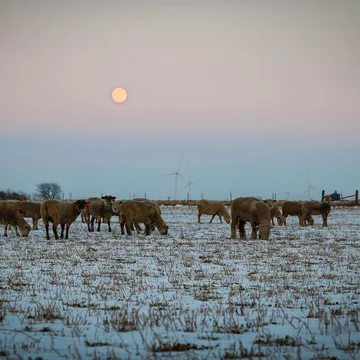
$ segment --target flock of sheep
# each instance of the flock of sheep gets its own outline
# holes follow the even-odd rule
[[[100,231],[101,222],[107,223],[109,232],[111,229],[111,216],[118,216],[121,230],[121,234],[125,235],[124,226],[129,236],[135,228],[138,234],[142,231],[139,224],[144,224],[145,228],[144,233],[148,235],[157,228],[162,235],[168,235],[168,227],[162,217],[160,207],[156,202],[143,198],[121,201],[110,195],[99,198],[92,197],[86,200],[79,200],[71,202],[54,200],[46,200],[41,203],[29,201],[0,201],[0,222],[4,227],[4,236],[7,236],[8,225],[15,226],[16,235],[28,236],[31,228],[24,218],[33,218],[33,230],[38,230],[38,220],[42,218],[46,231],[46,239],[50,239],[49,226],[51,222],[55,239],[59,238],[57,229],[59,224],[61,228],[60,238],[64,238],[68,240],[69,228],[81,213],[82,222],[87,223],[89,233],[94,231],[94,224],[97,220],[97,231]],[[302,202],[286,201],[281,204],[273,200],[262,201],[253,197],[240,197],[233,200],[231,204],[231,216],[223,203],[219,201],[200,200],[197,205],[198,209],[198,223],[201,223],[201,215],[212,215],[210,224],[217,215],[221,221],[223,217],[227,223],[231,223],[231,238],[235,240],[237,229],[240,234],[240,239],[246,239],[245,224],[249,222],[252,230],[251,235],[252,239],[260,238],[268,241],[270,234],[270,230],[274,225],[274,218],[276,218],[279,225],[286,225],[287,216],[298,216],[300,226],[315,224],[312,215],[322,215],[323,221],[323,226],[327,226],[327,219],[331,206],[329,202],[310,201]]]

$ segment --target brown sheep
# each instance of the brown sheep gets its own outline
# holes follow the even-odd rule
[[[114,213],[118,216],[120,211],[120,206],[124,200],[114,200],[112,203],[112,209]]]
[[[308,216],[313,215],[322,215],[323,221],[323,226],[327,226],[327,219],[331,209],[331,206],[329,202],[313,201],[307,201],[302,204],[302,207],[301,226],[305,226],[306,222],[305,221]]]
[[[114,214],[113,209],[113,202],[117,198],[109,195],[108,196],[104,196],[100,198],[95,197],[87,199],[87,204],[84,212],[85,218],[87,222],[88,227],[88,231],[93,232],[94,230],[94,222],[96,218],[98,224],[97,231],[100,231],[101,224],[102,218],[104,223],[106,222],[108,225],[108,231],[111,232],[111,228],[110,221],[111,223],[111,218]]]
[[[46,232],[46,236],[47,240],[50,240],[49,231],[49,222],[53,223],[53,229],[54,235],[56,240],[59,239],[57,231],[57,227],[60,223],[61,227],[61,233],[60,238],[63,238],[65,226],[66,226],[66,232],[65,239],[68,239],[68,234],[70,226],[77,218],[86,204],[86,200],[78,200],[74,202],[69,203],[69,202],[54,200],[46,200],[41,204],[40,211],[42,220],[45,226]]]
[[[17,207],[15,207],[13,203],[10,203],[6,201],[0,201],[0,223],[2,223],[4,227],[4,236],[8,236],[7,233],[8,226],[10,225],[14,226],[16,231],[16,235],[19,236],[18,227],[23,237],[27,237],[29,235],[31,228],[29,224],[27,223]]]
[[[298,216],[299,221],[299,225],[301,225],[302,209],[302,203],[298,201],[284,201],[282,205],[282,213],[284,220],[284,224],[286,227],[286,220],[287,216]],[[309,225],[313,225],[314,224],[314,220],[311,215],[312,214],[309,214],[306,219],[306,223]]]
[[[232,222],[231,223],[231,238],[234,239],[236,238],[236,227],[238,226],[240,234],[240,239],[246,239],[245,225],[247,221],[251,223],[252,230],[251,236],[253,240],[257,238],[257,230],[259,227],[260,231],[259,237],[264,240],[268,240],[269,239],[271,224],[271,219],[270,210],[268,206],[262,201],[252,197],[240,197],[233,200],[231,207]]]
[[[119,217],[119,223],[121,230],[121,234],[124,235],[124,223],[121,222],[120,207],[120,205],[125,201],[123,200],[116,200],[112,202],[114,203],[113,204],[112,208],[115,215]],[[138,235],[141,231],[141,228],[138,223],[134,223],[131,229],[134,230],[134,227],[136,230]]]
[[[282,213],[279,208],[280,205],[278,201],[276,200],[264,200],[265,203],[269,206],[270,210],[270,211],[272,226],[275,226],[274,218],[278,219],[277,220],[277,224],[282,227],[285,223],[285,219],[282,214]]]
[[[32,218],[33,224],[33,230],[38,230],[38,220],[41,218],[40,209],[41,204],[36,202],[28,201],[15,201],[14,204],[19,210],[23,216],[23,217],[28,218]]]
[[[198,209],[198,223],[202,223],[200,219],[203,214],[208,215],[212,215],[212,218],[211,218],[209,223],[212,223],[213,220],[216,215],[220,218],[220,223],[222,223],[222,217],[224,217],[225,221],[229,224],[231,219],[229,214],[223,203],[219,201],[212,201],[203,199],[199,201],[197,205]]]
[[[126,230],[128,235],[132,235],[132,227],[134,223],[145,223],[145,234],[149,236],[156,226],[161,235],[167,235],[168,231],[168,227],[165,223],[160,214],[158,207],[154,206],[154,203],[150,201],[139,201],[129,200],[123,202],[120,206],[120,217],[121,221],[120,225],[123,233],[123,228],[125,224]]]
[[[115,214],[119,216],[119,222],[121,230],[121,234],[125,235],[124,234],[124,223],[121,222],[120,215],[120,206],[123,201],[124,200],[113,201],[113,210]],[[152,204],[157,210],[160,215],[161,215],[161,209],[159,205],[154,201],[150,200],[146,198],[135,198],[131,201],[139,201]],[[140,234],[142,229],[141,228],[139,224],[140,223],[134,222],[133,227],[132,225],[132,230],[136,229],[138,235],[139,234]],[[155,227],[153,224],[152,231],[154,231]]]
[[[271,214],[272,225],[274,226],[275,225],[274,220],[275,217],[277,219],[277,223],[279,226],[283,226],[285,223],[285,219],[282,214],[281,211],[277,205],[275,205],[271,210],[270,212]]]

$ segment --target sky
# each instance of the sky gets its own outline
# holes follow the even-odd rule
[[[218,200],[243,196],[254,196],[296,199],[319,198],[323,188],[328,194],[336,190],[345,196],[353,194],[360,184],[360,2],[347,0],[251,0],[166,1],[162,0],[63,0],[0,0],[0,188],[33,193],[39,183],[54,182],[60,184],[65,197],[80,198],[110,194],[123,198],[146,196],[152,199],[175,199],[175,175],[160,176],[179,171],[183,178],[178,177],[178,199],[186,199],[191,181],[190,198],[197,199],[201,197]],[[126,88],[129,97],[122,103],[115,103],[111,97],[112,90],[118,87]]]

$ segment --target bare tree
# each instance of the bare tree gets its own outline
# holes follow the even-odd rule
[[[62,190],[60,185],[56,183],[42,183],[37,185],[36,192],[35,190],[34,196],[40,199],[46,200],[51,199],[61,199]]]

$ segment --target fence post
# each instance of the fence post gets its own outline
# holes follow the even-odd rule
[[[324,201],[325,195],[325,190],[322,190],[321,199],[322,203]]]
[[[358,190],[356,190],[355,193],[355,204],[358,204],[358,199],[359,201],[358,196]]]

